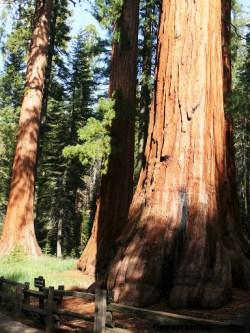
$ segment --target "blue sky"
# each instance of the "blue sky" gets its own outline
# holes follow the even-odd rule
[[[73,32],[74,36],[78,30],[91,23],[97,24],[98,25],[97,21],[95,20],[89,12],[90,9],[88,3],[87,5],[85,0],[81,5],[77,4],[73,10],[73,14],[74,14],[72,19],[73,25],[72,23]],[[250,13],[250,0],[239,0],[239,3],[245,8],[243,9]]]
[[[77,4],[74,8],[72,5],[73,15],[71,19],[71,26],[72,30],[71,32],[72,36],[75,36],[79,31],[81,29],[90,24],[95,24],[97,27],[100,34],[103,34],[103,31],[98,23],[93,16],[92,16],[90,12],[90,8],[89,4],[84,1],[83,3],[79,4]]]
[[[245,6],[249,8],[250,4],[250,0],[240,0],[240,4],[241,3]]]
[[[91,15],[90,10],[90,5],[85,1],[84,1],[80,4],[76,3],[78,4],[74,7],[72,4],[71,9],[73,14],[71,18],[70,19],[71,33],[72,37],[76,36],[79,31],[85,27],[90,24],[95,24],[100,35],[104,37],[105,33],[93,16]],[[3,55],[0,49],[0,72],[3,68]],[[11,25],[11,21],[10,19],[5,22],[4,23],[7,28],[7,30],[10,30]],[[4,7],[1,3],[1,0],[0,1],[0,18]]]

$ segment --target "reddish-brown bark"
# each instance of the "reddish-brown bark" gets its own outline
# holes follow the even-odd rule
[[[50,19],[53,0],[36,0],[36,10],[34,27],[28,60],[25,89],[20,116],[17,138],[17,142],[13,166],[11,184],[8,204],[0,246],[0,255],[4,255],[9,254],[16,245],[22,246],[25,252],[30,255],[40,255],[41,251],[36,239],[34,229],[33,207],[34,203],[34,181],[37,147],[44,82],[46,62],[46,53],[48,46]]]
[[[139,182],[130,208],[128,225],[119,241],[119,248],[110,270],[108,278],[108,288],[113,290],[116,301],[142,306],[154,303],[163,295],[168,296],[169,304],[173,307],[197,306],[202,307],[219,307],[230,299],[232,284],[239,276],[247,287],[250,274],[249,265],[238,242],[235,224],[228,221],[232,218],[227,215],[228,201],[225,196],[228,186],[228,179],[226,149],[226,126],[223,107],[223,79],[221,36],[221,0],[189,0],[185,1],[163,0],[158,42],[158,63],[154,97],[151,109],[148,139],[145,153],[146,157],[146,166],[141,172]],[[235,270],[237,257],[239,271]]]
[[[120,41],[113,46],[109,92],[110,98],[115,91],[117,100],[116,111],[116,116],[113,122],[111,131],[112,139],[112,151],[109,162],[107,174],[102,177],[101,184],[100,196],[97,203],[97,207],[91,236],[85,249],[78,263],[77,268],[89,274],[98,274],[104,272],[114,252],[114,247],[115,241],[122,231],[127,220],[129,207],[132,198],[133,182],[134,148],[134,119],[136,88],[136,66],[138,23],[139,0],[125,0],[122,10],[121,16],[117,24],[120,32]]]

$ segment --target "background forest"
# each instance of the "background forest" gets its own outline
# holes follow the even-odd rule
[[[101,175],[106,173],[111,139],[110,128],[114,113],[114,101],[108,97],[108,87],[112,40],[119,37],[112,33],[112,26],[119,11],[120,1],[105,2],[101,0],[91,1],[90,11],[100,25],[101,29],[92,24],[85,27],[72,37],[73,5],[80,6],[76,1],[56,0],[52,16],[42,110],[41,126],[37,156],[35,194],[35,226],[36,236],[43,253],[58,256],[79,257],[88,241],[92,227],[100,184]],[[27,55],[31,37],[35,5],[33,0],[23,0],[19,2],[1,1],[0,39],[3,62],[0,74],[0,231],[5,216],[9,191],[11,171],[16,140],[16,136],[25,78]],[[238,1],[234,1],[232,15],[232,41],[231,46],[233,65],[233,88],[230,107],[226,111],[234,121],[234,145],[236,153],[237,188],[239,196],[241,222],[247,235],[250,236],[250,26],[249,15]],[[159,4],[155,1],[143,0],[140,5],[139,45],[137,67],[137,88],[135,118],[136,122],[134,168],[134,183],[136,185],[140,168],[143,162],[143,155],[147,133],[149,109],[154,78]],[[84,12],[81,18],[84,26]]]

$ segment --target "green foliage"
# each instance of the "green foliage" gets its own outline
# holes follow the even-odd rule
[[[232,34],[231,43],[232,65],[233,84],[233,88],[239,89],[240,84],[239,79],[239,74],[241,71],[242,66],[244,66],[246,55],[246,49],[244,39],[244,33],[246,25],[248,20],[242,9],[242,6],[235,0],[232,4],[232,25],[231,30]]]
[[[115,103],[115,100],[110,98],[100,98],[98,106],[96,112],[98,116],[98,119],[93,117],[89,118],[85,126],[78,131],[78,137],[82,144],[78,144],[74,146],[69,146],[63,149],[63,153],[65,157],[70,158],[79,157],[80,162],[84,165],[91,163],[95,163],[97,161],[101,161],[101,165],[102,173],[107,173],[108,159],[111,152],[111,143],[110,130],[113,119],[115,115],[114,107]]]
[[[90,209],[85,209],[83,213],[82,224],[82,229],[81,242],[83,249],[86,246],[90,235],[91,230],[90,228],[90,224],[89,222],[91,218],[91,213]]]
[[[63,285],[66,287],[70,287],[75,285],[79,286],[86,287],[83,280],[81,276],[79,277],[74,277],[66,272],[75,269],[76,265],[76,260],[71,258],[65,259],[59,259],[54,257],[48,256],[42,256],[37,258],[27,257],[23,258],[19,261],[15,259],[13,261],[11,257],[0,259],[1,275],[6,278],[14,280],[18,282],[29,282],[32,288],[34,285],[34,278],[38,276],[42,276],[45,278],[46,286],[51,286],[58,287],[58,285]]]
[[[95,3],[95,15],[97,19],[101,22],[104,27],[110,29],[111,27],[114,28],[116,24],[120,17],[123,5],[124,0],[96,0]]]
[[[26,260],[27,256],[25,252],[23,247],[20,245],[16,245],[12,250],[9,256],[3,258],[2,262],[5,264],[11,264],[21,262]]]
[[[85,168],[77,158],[65,159],[62,153],[65,146],[78,144],[78,130],[83,127],[93,112],[91,104],[95,103],[93,94],[94,84],[93,79],[98,48],[99,39],[95,26],[91,25],[82,30],[73,41],[72,46],[69,50],[64,50],[64,43],[60,42],[61,49],[54,48],[51,70],[51,74],[47,82],[48,90],[48,100],[46,112],[44,116],[43,134],[41,138],[38,169],[36,223],[36,231],[39,242],[43,249],[44,253],[56,254],[57,249],[58,233],[59,224],[62,225],[62,235],[60,243],[63,255],[70,255],[79,256],[82,249],[81,238],[81,232],[83,208],[83,201],[86,196],[85,189],[86,185],[82,178],[83,174],[88,174],[91,167]],[[55,32],[55,44],[59,44],[58,28]],[[84,211],[89,209],[87,199],[84,203]],[[66,54],[66,58],[60,56]]]
[[[111,37],[112,35],[112,41],[115,43],[119,43],[121,39],[126,39],[126,32],[122,32],[119,25],[119,20],[122,14],[122,12],[124,0],[93,0],[95,1],[90,1],[92,4],[92,13],[99,22],[108,32]]]
[[[140,171],[144,161],[144,153],[148,130],[149,114],[152,92],[153,92],[154,74],[156,66],[156,61],[157,55],[156,50],[159,14],[159,1],[151,0],[142,0],[140,3],[140,10],[138,48],[138,74],[137,97],[137,103],[135,127],[135,159],[134,182],[136,186]]]
[[[244,16],[241,8],[235,0],[234,8],[233,23],[235,27],[232,43],[233,51],[233,89],[230,107],[228,111],[231,115],[234,121],[234,134],[236,157],[236,161],[237,183],[240,202],[241,221],[246,231],[250,236],[250,192],[249,188],[250,180],[250,35],[249,28],[244,37],[244,32],[246,32],[245,25],[249,19]]]

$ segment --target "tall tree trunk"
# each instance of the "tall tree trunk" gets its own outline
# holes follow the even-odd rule
[[[54,0],[53,9],[51,16],[50,29],[50,33],[47,52],[47,61],[45,70],[44,87],[43,91],[42,104],[40,118],[40,124],[36,155],[35,175],[35,179],[39,180],[40,176],[41,163],[43,155],[43,150],[44,138],[46,123],[46,118],[48,101],[51,87],[51,76],[53,60],[55,48],[56,27],[57,15],[57,11],[58,1]],[[41,188],[39,185],[39,181],[37,181],[35,185],[35,217],[36,215],[35,222],[35,230],[39,244],[41,240],[40,238],[41,226],[37,223],[37,218],[40,214],[39,208],[40,202],[41,193]],[[44,224],[42,228],[45,228]]]
[[[151,109],[148,139],[146,149],[146,166],[142,171],[129,213],[128,225],[118,243],[119,247],[108,276],[108,288],[113,290],[116,301],[142,306],[148,305],[158,301],[161,296],[166,295],[172,307],[186,307],[190,306],[209,307],[219,307],[229,300],[232,286],[232,255],[226,247],[226,240],[231,241],[228,235],[232,224],[228,224],[224,196],[227,187],[226,142],[226,127],[223,106],[223,78],[221,36],[221,0],[189,0],[185,1],[163,0],[159,36],[157,73],[155,85],[155,94]],[[239,264],[241,277],[245,280],[250,277],[249,264],[245,269]]]
[[[58,257],[62,257],[62,219],[60,218],[57,224],[57,239],[56,256]]]
[[[40,127],[39,139],[38,143],[37,156],[37,164],[39,161],[39,157],[42,153],[42,144],[44,136],[44,128],[46,121],[46,117],[48,101],[51,88],[51,75],[53,62],[53,58],[55,53],[55,48],[56,28],[56,24],[58,16],[58,0],[54,0],[54,4],[52,14],[51,12],[50,35],[47,52],[47,62],[45,70],[45,77],[43,95],[42,101],[42,105],[40,119],[41,122]]]
[[[105,271],[113,254],[115,241],[120,234],[127,220],[129,206],[131,202],[133,186],[134,134],[134,122],[136,87],[136,65],[138,30],[138,22],[139,0],[125,0],[123,6],[121,15],[117,23],[120,39],[113,45],[109,94],[110,98],[115,92],[116,100],[116,115],[111,128],[112,142],[112,152],[109,161],[108,170],[107,174],[102,177],[101,183],[100,196],[97,202],[97,207],[91,236],[87,245],[78,263],[78,268],[89,274],[98,274]]]
[[[9,253],[16,244],[21,245],[26,253],[30,255],[40,255],[41,251],[38,244],[35,236],[33,211],[34,201],[34,181],[37,146],[41,112],[46,63],[46,52],[48,47],[50,20],[53,2],[52,0],[36,0],[36,8],[35,21],[27,68],[25,89],[20,116],[16,148],[13,166],[11,184],[7,210],[2,237],[0,243],[0,255],[5,255]]]

